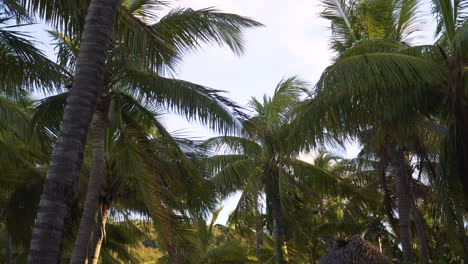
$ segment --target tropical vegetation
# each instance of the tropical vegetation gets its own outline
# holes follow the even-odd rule
[[[244,32],[265,26],[254,19],[209,8],[204,9],[174,8],[171,1],[145,0],[84,0],[78,1],[0,0],[0,262],[9,263],[311,263],[468,263],[468,74],[468,1],[431,0],[431,11],[437,24],[434,44],[420,46],[411,44],[415,33],[421,30],[421,9],[427,7],[419,0],[321,0],[321,18],[330,24],[330,46],[335,56],[316,83],[310,83],[298,76],[283,77],[269,95],[252,99],[244,107],[234,102],[224,90],[175,78],[177,67],[188,53],[196,52],[210,43],[229,48],[237,56],[244,51]],[[180,116],[213,130],[215,137],[189,136],[169,131],[160,118],[167,114]],[[23,30],[24,26],[38,22],[47,24],[56,49],[56,59],[48,58],[39,48],[33,35]],[[234,195],[240,197],[226,224],[217,223],[225,201]],[[360,145],[357,157],[345,158],[336,150],[350,142]]]

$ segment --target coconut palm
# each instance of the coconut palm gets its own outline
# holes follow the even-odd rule
[[[408,162],[404,156],[409,149],[422,142],[421,137],[426,114],[434,114],[434,105],[443,81],[443,74],[435,62],[440,58],[432,47],[409,47],[405,41],[418,27],[417,15],[418,1],[349,1],[345,2],[325,1],[327,7],[323,15],[331,20],[333,33],[332,43],[338,53],[336,62],[325,71],[317,85],[316,102],[324,99],[322,106],[312,106],[308,113],[323,111],[327,112],[326,120],[315,121],[326,126],[327,131],[363,139],[374,146],[374,151],[383,164],[379,165],[385,171],[385,163],[389,162],[399,171],[396,183],[399,214],[399,233],[405,258],[410,261],[412,253],[411,249],[409,223],[411,202],[414,198],[409,196],[409,184],[411,176],[408,169]],[[427,245],[423,245],[425,259],[428,263]],[[396,70],[391,77],[385,73],[388,69]],[[391,211],[387,210],[391,222]],[[407,87],[413,87],[408,93]],[[425,232],[419,232],[422,236]],[[388,208],[388,198],[386,203]]]
[[[305,83],[296,77],[292,77],[281,81],[277,86],[272,97],[264,96],[262,102],[254,98],[249,103],[253,113],[251,117],[244,121],[244,137],[222,136],[209,139],[203,144],[209,149],[224,150],[226,154],[209,156],[206,161],[208,171],[214,175],[211,179],[221,196],[241,190],[242,194],[233,217],[252,215],[258,219],[262,214],[258,208],[261,203],[261,193],[265,193],[268,220],[275,242],[276,262],[281,263],[293,259],[293,254],[285,256],[283,251],[287,249],[291,252],[289,237],[294,233],[295,227],[300,226],[301,212],[301,197],[297,196],[300,189],[305,185],[313,190],[339,185],[339,178],[311,164],[299,160],[297,156],[301,150],[311,148],[307,144],[308,140],[296,139],[289,140],[289,136],[293,131],[292,122],[296,108],[300,103],[300,98],[306,90]],[[250,222],[250,229],[261,233],[261,228],[256,227],[256,221]]]
[[[281,81],[276,88],[274,94],[271,98],[264,96],[262,103],[253,97],[249,104],[255,114],[244,122],[245,137],[227,136],[215,137],[206,141],[205,146],[219,148],[226,147],[238,152],[238,154],[228,155],[216,155],[209,158],[208,165],[215,174],[213,180],[223,194],[237,190],[244,189],[238,208],[242,203],[253,204],[246,201],[257,201],[259,191],[265,188],[267,207],[273,227],[273,234],[276,245],[276,258],[278,263],[284,263],[283,242],[285,237],[284,212],[281,206],[281,196],[280,181],[284,181],[287,176],[283,168],[292,157],[296,151],[283,140],[287,136],[293,108],[300,102],[300,97],[305,87],[305,83],[296,77],[292,77]]]
[[[190,19],[184,22],[174,21],[172,26],[163,31],[153,24],[146,24],[142,19],[153,14],[150,9],[162,4],[158,1],[124,1],[120,7],[116,1],[91,1],[87,14],[89,25],[85,25],[85,9],[87,3],[71,1],[58,3],[46,1],[22,1],[29,11],[38,11],[40,15],[57,26],[62,26],[67,31],[78,35],[82,32],[81,52],[76,61],[75,74],[72,87],[86,83],[85,88],[81,89],[72,89],[67,105],[68,110],[64,112],[65,121],[62,125],[62,137],[56,145],[51,164],[46,182],[39,212],[40,217],[37,222],[32,242],[30,260],[49,262],[57,258],[60,254],[60,248],[63,229],[63,224],[55,224],[56,235],[50,237],[50,229],[47,223],[55,222],[62,223],[70,206],[67,201],[71,201],[74,195],[74,188],[82,162],[82,153],[84,149],[88,127],[90,123],[104,77],[105,57],[112,34],[113,21],[116,15],[115,32],[121,46],[145,63],[149,67],[155,67],[163,65],[172,66],[177,57],[175,53],[187,51],[187,46],[194,46],[199,42],[215,41],[219,43],[226,43],[234,50],[239,52],[242,48],[242,42],[240,36],[242,28],[260,25],[255,22],[238,16],[220,13],[210,16],[209,9],[190,17],[190,12],[184,12]],[[93,31],[97,25],[104,30],[106,34],[100,34]],[[177,33],[174,40],[167,37],[171,31]],[[213,24],[200,23],[200,19],[208,19]],[[93,56],[93,61],[86,57],[94,53],[101,56]],[[84,59],[91,64],[80,65]],[[91,70],[83,75],[82,67],[86,70]],[[96,49],[90,51],[87,45]],[[148,9],[140,11],[142,6]],[[71,157],[63,156],[67,152]],[[50,255],[44,252],[53,251]],[[61,195],[52,197],[54,193]],[[96,43],[104,44],[98,47]],[[69,176],[64,177],[62,172]]]
[[[82,164],[83,151],[85,145],[88,127],[94,110],[97,97],[100,93],[99,86],[103,79],[106,52],[110,43],[113,23],[116,15],[117,0],[92,0],[88,9],[87,24],[83,33],[80,54],[77,59],[76,68],[71,94],[67,103],[61,128],[60,138],[55,145],[42,194],[31,242],[29,257],[29,263],[56,263],[60,261],[62,243],[64,235],[64,220],[67,216],[73,200],[75,186]]]

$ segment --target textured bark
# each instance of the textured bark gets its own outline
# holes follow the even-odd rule
[[[381,181],[383,191],[384,209],[390,223],[392,230],[394,231],[398,238],[399,238],[400,234],[398,226],[398,222],[395,218],[393,214],[393,208],[392,203],[389,186],[387,180],[385,166],[384,156],[381,156],[379,163],[379,173]]]
[[[408,171],[406,165],[406,159],[402,150],[398,150],[394,153],[395,155],[395,165],[397,170],[396,181],[397,203],[399,215],[399,221],[400,239],[402,246],[403,256],[405,261],[410,262],[413,260],[410,232],[409,220],[410,214],[410,197],[409,178]]]
[[[116,14],[117,0],[92,0],[88,9],[80,50],[77,60],[75,76],[69,98],[65,109],[59,138],[55,144],[37,214],[32,236],[28,259],[28,263],[39,263],[54,264],[60,261],[64,236],[65,220],[68,215],[75,196],[76,183],[81,169],[88,128],[95,109],[97,99],[100,92],[98,88],[102,82],[104,76],[106,53],[111,40],[112,29]]]
[[[424,220],[420,212],[415,203],[414,198],[411,198],[411,209],[412,213],[417,235],[420,243],[420,248],[421,260],[423,264],[427,264],[431,263],[431,259],[430,254],[428,240],[425,230],[425,225]]]
[[[5,234],[6,232],[5,251],[5,258],[6,264],[12,264],[12,245],[11,236],[8,231],[8,229],[7,228]]]
[[[272,217],[273,231],[273,236],[275,243],[275,253],[277,261],[277,264],[281,264],[285,263],[282,249],[284,233],[283,226],[283,222],[281,210],[281,205],[279,185],[279,173],[276,171],[270,173],[269,178],[269,182],[266,183],[266,187],[267,197],[269,198],[269,202],[271,210]]]
[[[94,244],[93,242],[94,247],[89,249],[91,254],[89,256],[88,263],[91,264],[97,264],[98,262],[102,246],[103,239],[105,238],[105,228],[107,221],[108,213],[109,207],[110,209],[110,204],[102,203],[100,205],[100,210],[98,216],[98,220],[95,231],[95,237]]]
[[[105,114],[97,110],[93,117],[92,128],[93,132],[92,139],[92,161],[90,174],[83,212],[78,232],[73,249],[70,263],[77,264],[81,264],[86,261],[88,253],[88,246],[94,226],[95,218],[101,186],[101,178],[103,171],[105,160],[105,130],[107,122]]]

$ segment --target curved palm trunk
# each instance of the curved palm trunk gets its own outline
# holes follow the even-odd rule
[[[396,170],[397,169],[396,181],[397,203],[399,215],[399,219],[400,241],[401,241],[404,260],[407,262],[411,262],[413,259],[411,242],[410,233],[409,219],[410,215],[410,202],[408,178],[409,177],[405,158],[403,151],[400,150],[395,153]]]
[[[55,145],[39,206],[31,241],[28,259],[28,263],[39,263],[52,264],[59,263],[62,252],[62,245],[64,236],[65,220],[69,213],[71,205],[75,199],[75,186],[81,169],[88,128],[95,109],[96,102],[99,92],[99,85],[102,81],[104,76],[106,53],[111,40],[112,29],[116,14],[118,0],[91,0],[87,15],[81,43],[81,48],[77,60],[75,76],[65,110],[59,139]]]
[[[107,221],[108,215],[108,211],[110,207],[110,202],[109,204],[105,203],[101,203],[100,206],[100,210],[98,214],[98,221],[95,227],[94,235],[95,233],[93,244],[92,242],[93,247],[89,249],[89,253],[88,264],[97,264],[98,262],[102,246],[103,239],[105,238],[105,228]]]
[[[421,259],[423,264],[427,264],[431,263],[430,253],[429,249],[428,240],[425,230],[425,225],[424,220],[420,212],[415,203],[414,198],[411,198],[411,209],[413,217],[415,224],[416,232],[420,243],[420,247]]]
[[[103,113],[97,111],[94,115],[92,127],[93,127],[92,158],[92,162],[86,197],[82,216],[77,236],[74,245],[71,258],[70,263],[81,264],[86,261],[88,253],[88,244],[91,238],[92,230],[94,226],[96,211],[98,205],[98,201],[101,188],[101,178],[103,171],[105,159],[105,136],[106,118]]]

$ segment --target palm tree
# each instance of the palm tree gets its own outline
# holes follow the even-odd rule
[[[267,208],[273,227],[273,235],[276,244],[275,248],[277,263],[284,263],[283,243],[285,235],[284,211],[281,204],[281,195],[280,182],[286,178],[288,173],[284,170],[288,162],[297,151],[283,139],[287,137],[294,107],[299,104],[301,95],[305,88],[305,83],[296,77],[292,77],[281,81],[276,87],[273,97],[264,96],[262,103],[253,97],[249,104],[255,114],[244,122],[245,137],[229,136],[224,136],[208,139],[204,144],[209,148],[219,148],[226,147],[235,152],[231,155],[217,155],[210,157],[207,162],[210,170],[216,174],[212,180],[222,193],[226,194],[233,191],[243,189],[243,193],[237,209],[242,204],[253,204],[246,201],[257,201],[259,192],[264,188],[266,196]]]
[[[168,32],[160,31],[152,25],[147,25],[132,14],[142,6],[153,7],[161,4],[157,1],[146,1],[135,3],[131,1],[122,2],[123,6],[119,8],[116,1],[91,1],[86,18],[87,26],[84,20],[84,12],[79,3],[72,3],[66,2],[56,5],[46,1],[32,1],[26,5],[30,1],[23,1],[30,11],[36,11],[56,25],[64,26],[68,30],[76,34],[83,32],[81,46],[81,52],[76,61],[75,74],[71,93],[69,98],[62,125],[61,139],[56,144],[45,186],[44,191],[32,242],[30,260],[35,261],[55,262],[60,254],[60,248],[63,235],[63,220],[66,216],[70,206],[69,201],[73,200],[75,185],[82,162],[83,153],[88,127],[95,109],[96,99],[101,92],[100,87],[104,79],[104,69],[105,57],[111,37],[114,18],[119,13],[116,25],[121,40],[125,37],[127,41],[120,42],[123,47],[132,52],[150,67],[154,67],[161,64],[170,65],[176,57],[172,55],[179,51],[185,51],[186,47],[194,44],[199,39],[206,41],[213,39],[219,43],[226,43],[237,52],[242,50],[242,42],[240,38],[241,29],[258,25],[258,23],[238,16],[220,15],[221,19],[216,20],[206,12],[208,19],[213,19],[214,27],[197,27],[201,17],[205,19],[204,14],[193,17],[185,22],[175,21],[173,26],[166,29],[177,31],[178,42],[174,44],[172,39],[166,38]],[[53,229],[48,223],[55,223],[53,236],[47,235]],[[96,30],[98,25],[106,34],[99,34]],[[54,251],[47,255],[45,251]],[[146,13],[139,12],[139,17]],[[81,89],[73,86],[86,87]],[[85,61],[90,63],[81,65]]]
[[[223,136],[211,138],[204,142],[204,146],[210,149],[227,151],[226,154],[208,156],[206,160],[207,171],[214,175],[211,180],[222,197],[230,193],[241,190],[242,194],[233,217],[235,219],[241,216],[253,216],[257,219],[263,216],[258,208],[261,204],[262,193],[265,194],[268,219],[275,242],[276,262],[281,263],[287,261],[284,251],[291,241],[286,242],[296,229],[300,229],[301,197],[297,196],[300,189],[305,193],[322,188],[337,188],[340,184],[339,178],[311,164],[301,161],[297,157],[300,151],[311,147],[313,141],[302,138],[292,138],[288,136],[294,132],[292,123],[296,107],[301,104],[300,98],[306,91],[306,84],[295,76],[281,81],[277,86],[272,97],[264,96],[262,102],[254,98],[249,103],[253,113],[251,117],[244,121],[244,136]],[[262,232],[255,221],[250,224],[250,229]],[[292,261],[294,254],[290,254],[286,257]],[[347,193],[352,193],[349,188]],[[309,187],[307,191],[303,189]]]
[[[203,122],[210,122],[212,127],[224,130],[235,123],[229,119],[230,114],[225,106],[219,104],[231,105],[228,101],[216,95],[214,91],[185,82],[161,78],[155,73],[138,65],[141,60],[135,56],[136,61],[132,62],[125,59],[129,52],[117,42],[112,52],[113,60],[107,63],[110,69],[103,93],[107,94],[111,84],[118,86],[123,85],[129,85],[134,93],[146,93],[146,100],[156,100],[169,105],[174,111],[186,114],[189,119],[198,118]],[[236,32],[237,25],[230,23],[260,25],[256,23],[233,15],[220,13],[213,10],[176,10],[164,17],[157,23],[150,26],[164,34],[167,39],[173,41],[174,50],[179,47],[196,48],[203,41],[215,41],[222,42],[222,37],[231,34],[231,38],[235,39],[233,43],[225,39],[234,51],[243,47]],[[99,184],[99,176],[102,170],[99,165],[103,163],[102,155],[103,134],[111,99],[104,96],[98,104],[98,109],[94,116],[93,127],[98,130],[94,131],[94,138],[100,141],[96,143],[96,161],[92,167],[91,174],[93,181],[89,182],[90,195],[87,199],[88,206],[85,206],[85,211],[82,228],[78,234],[75,251],[82,253],[76,256],[78,262],[85,258],[86,253],[82,246],[89,238],[96,208],[98,193],[100,189]],[[63,36],[64,44],[71,44],[75,46],[70,50],[77,50],[77,44]],[[146,6],[142,5],[139,9],[133,6],[135,14],[143,13]],[[62,52],[62,56],[69,60],[73,61],[70,52]],[[180,30],[180,26],[189,25],[188,21],[192,23],[189,28]],[[176,52],[173,57],[179,57]],[[184,98],[178,92],[183,92]],[[204,38],[197,39],[198,35]],[[177,29],[171,33],[172,28]],[[119,83],[121,77],[124,81]]]
[[[374,135],[372,141],[376,155],[380,156],[381,166],[385,172],[385,163],[390,161],[398,171],[396,184],[399,215],[399,233],[405,258],[408,262],[412,257],[409,225],[411,200],[409,183],[411,176],[408,169],[405,154],[409,142],[414,142],[414,136],[419,139],[421,128],[417,126],[425,119],[421,112],[431,109],[430,104],[437,95],[437,85],[441,84],[441,70],[432,59],[433,50],[428,47],[413,48],[406,45],[404,41],[418,28],[417,15],[418,1],[373,1],[365,2],[349,1],[345,2],[333,1],[325,1],[326,7],[324,17],[331,20],[333,33],[332,46],[339,52],[335,63],[327,68],[317,86],[316,101],[320,106],[312,106],[307,113],[323,111],[327,113],[325,119],[317,119],[328,131],[347,136],[369,139],[369,135]],[[391,75],[386,75],[389,69],[395,70]],[[389,220],[394,219],[388,209]],[[412,87],[411,92],[407,93],[406,87]]]
[[[179,148],[179,143],[165,130],[156,117],[155,107],[149,103],[145,104],[122,90],[115,90],[110,95],[113,101],[112,108],[113,116],[105,130],[104,145],[104,167],[99,176],[100,180],[98,194],[98,204],[99,210],[97,223],[91,222],[95,237],[89,237],[84,249],[91,263],[98,263],[107,222],[112,214],[123,215],[134,214],[147,216],[152,218],[160,240],[167,240],[171,235],[184,236],[183,230],[176,229],[177,233],[173,234],[168,226],[177,215],[173,211],[185,213],[186,207],[193,207],[195,203],[189,204],[186,200],[192,199],[199,202],[204,201],[197,196],[197,192],[190,189],[196,187],[202,189],[198,184],[197,172]],[[56,133],[59,129],[56,121],[50,119],[51,114],[63,111],[67,93],[43,99],[39,105],[34,118],[36,127],[46,127],[49,132]],[[89,181],[93,178],[90,174]]]
[[[89,7],[81,43],[81,51],[77,59],[74,79],[71,92],[64,113],[63,121],[61,126],[60,139],[56,142],[47,175],[32,236],[29,257],[29,263],[58,263],[61,255],[61,248],[64,235],[64,221],[68,214],[75,195],[74,189],[82,164],[83,151],[85,146],[88,127],[95,108],[97,98],[100,93],[100,85],[103,81],[105,65],[106,53],[111,40],[112,29],[116,13],[118,0],[92,0]]]

